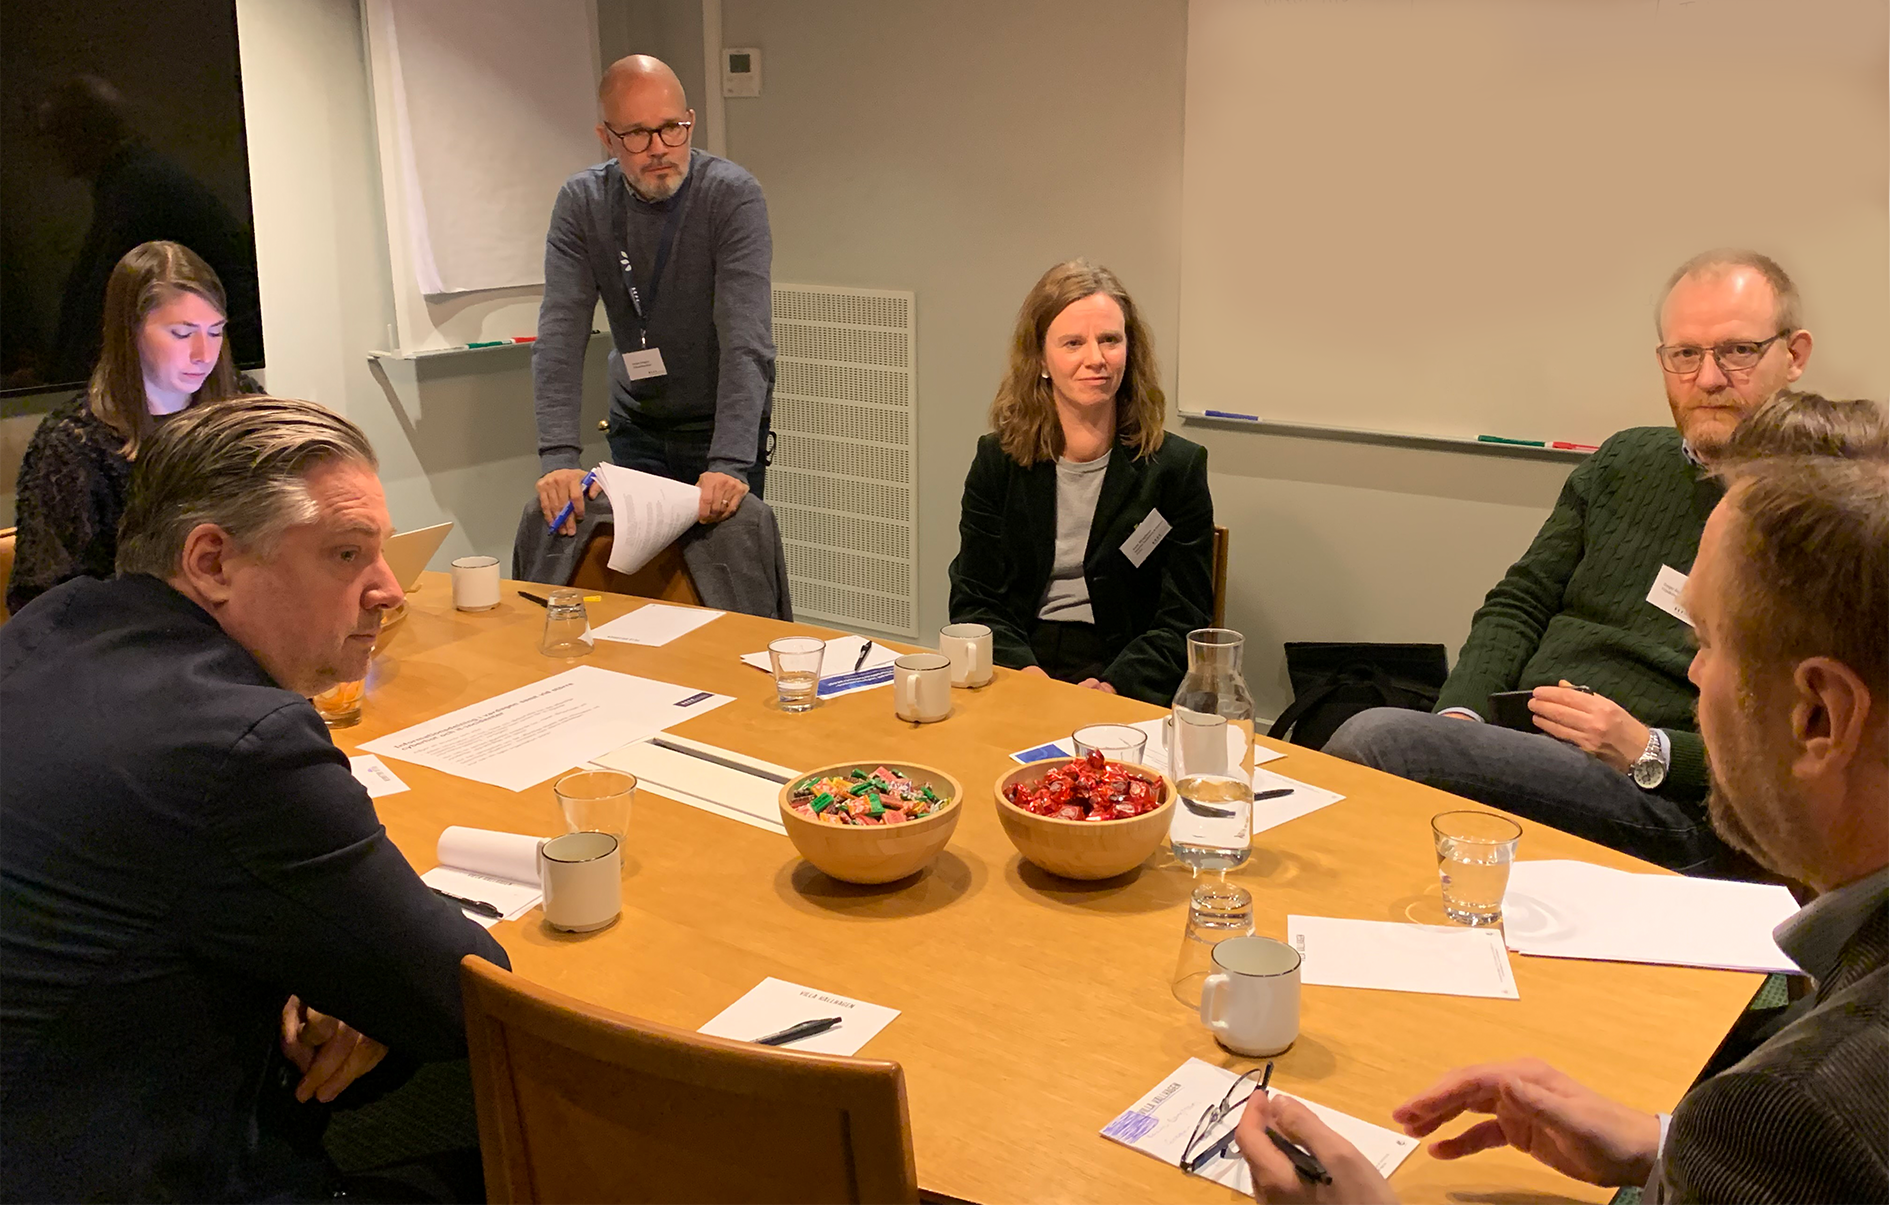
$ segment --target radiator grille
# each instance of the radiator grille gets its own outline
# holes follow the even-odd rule
[[[917,635],[915,349],[914,295],[904,292],[777,284],[772,291],[777,373],[773,423],[778,440],[768,478],[768,500],[778,515],[786,550],[796,616],[843,627],[863,627],[903,636]]]

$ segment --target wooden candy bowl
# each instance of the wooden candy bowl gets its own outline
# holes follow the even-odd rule
[[[963,787],[955,777],[935,767],[894,761],[852,760],[819,767],[800,775],[782,788],[778,796],[781,818],[788,835],[803,858],[834,879],[857,884],[883,884],[907,877],[927,866],[948,843],[964,807]],[[857,768],[870,772],[881,766],[907,777],[918,787],[931,786],[936,794],[951,801],[943,810],[919,819],[892,825],[841,825],[805,816],[788,805],[796,786],[809,778],[845,777]]]
[[[1053,757],[1012,770],[998,777],[995,787],[998,817],[1007,837],[1026,860],[1051,874],[1074,880],[1099,880],[1122,874],[1140,865],[1161,845],[1168,832],[1177,794],[1172,780],[1147,765],[1118,763],[1161,783],[1164,802],[1155,810],[1125,820],[1081,821],[1041,816],[1024,810],[1009,801],[1006,789],[1016,783],[1035,783],[1050,771],[1075,759]]]

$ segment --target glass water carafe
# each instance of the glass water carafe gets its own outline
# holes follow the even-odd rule
[[[1230,629],[1204,628],[1188,635],[1188,670],[1175,697],[1166,728],[1169,768],[1179,796],[1169,830],[1173,856],[1198,872],[1204,869],[1224,871],[1245,864],[1250,854],[1251,840],[1254,703],[1241,672],[1244,637]]]

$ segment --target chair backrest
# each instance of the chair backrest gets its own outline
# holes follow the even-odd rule
[[[4,591],[10,583],[10,577],[15,558],[17,528],[10,527],[0,530],[0,624],[11,616],[4,602]]]
[[[635,574],[623,574],[609,568],[608,560],[613,547],[614,529],[600,525],[593,532],[578,560],[577,566],[568,585],[692,605],[701,605],[702,601],[689,574],[685,560],[677,544],[672,543]]]
[[[1212,553],[1213,557],[1213,608],[1212,613],[1213,627],[1225,627],[1226,596],[1230,532],[1228,528],[1218,524],[1213,527]]]
[[[792,1052],[688,1032],[594,1007],[531,983],[476,957],[466,958],[461,973],[474,1093],[488,1198],[492,1202],[632,1201],[683,1202],[918,1201],[917,1180],[902,1069],[893,1062]]]

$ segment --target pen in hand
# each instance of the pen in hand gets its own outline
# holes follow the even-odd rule
[[[1265,1130],[1266,1135],[1276,1148],[1286,1155],[1300,1178],[1310,1184],[1328,1185],[1332,1183],[1330,1175],[1317,1158],[1282,1135],[1269,1125]],[[1263,1075],[1258,1091],[1266,1093],[1274,1065],[1270,1061]]]
[[[571,518],[575,510],[575,502],[568,501],[548,526],[551,534],[556,534],[567,519]],[[596,479],[597,474],[595,469],[586,473],[580,484],[580,492],[588,491]]]

